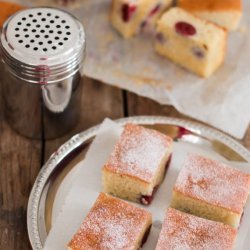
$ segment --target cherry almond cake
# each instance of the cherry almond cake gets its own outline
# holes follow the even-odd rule
[[[233,250],[234,243],[236,236],[237,230],[229,226],[222,223],[212,221],[194,216],[194,215],[187,214],[171,208],[169,208],[166,215],[158,241],[156,249],[157,250],[206,250],[204,249],[210,250],[214,249]]]
[[[237,29],[242,15],[242,4],[241,0],[194,0],[178,0],[177,5],[178,6],[194,14],[199,17],[209,21],[211,21],[231,31]]]
[[[124,38],[129,38],[136,34],[147,25],[154,25],[161,14],[168,8],[172,5],[173,0],[116,0],[112,0],[111,17],[111,22],[114,27],[122,34]]]
[[[80,228],[69,243],[67,248],[70,250],[84,250],[88,249],[95,250],[126,250],[124,249],[136,250],[140,248],[147,239],[152,222],[152,218],[151,213],[141,208],[139,208],[126,202],[103,193],[100,194],[92,208],[83,222]]]
[[[240,223],[244,208],[250,189],[250,175],[230,167],[222,163],[197,155],[189,155],[185,162],[183,167],[180,172],[173,190],[173,198],[171,203],[171,207],[201,217],[216,221],[222,222],[238,229]]]
[[[180,8],[172,8],[161,17],[157,24],[157,32],[155,42],[155,46],[156,52],[168,58],[178,64],[203,77],[208,77],[214,73],[219,67],[223,63],[225,55],[227,42],[227,32],[222,28],[214,24],[199,18]]]
[[[172,152],[172,146],[173,142],[171,138],[155,130],[132,124],[126,124],[123,132],[114,149],[103,168],[102,175],[104,191],[118,197],[130,200],[130,201],[139,202],[145,205],[150,204],[158,187],[162,182],[169,164]]]

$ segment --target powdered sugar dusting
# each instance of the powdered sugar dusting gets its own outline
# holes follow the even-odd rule
[[[158,169],[160,163],[165,154],[171,149],[172,139],[169,137],[161,133],[154,130],[145,128],[140,126],[131,124],[127,124],[125,127],[120,139],[116,145],[114,150],[111,155],[105,167],[105,168],[120,174],[130,175],[131,176],[136,177],[146,182],[151,182],[154,176]]]
[[[95,204],[87,216],[80,229],[69,244],[72,249],[84,250],[88,249],[95,250],[95,249],[110,250],[116,249],[117,250],[123,249],[124,250],[134,249],[135,243],[142,230],[146,230],[147,222],[152,219],[150,213],[143,209],[134,206],[128,203],[112,197],[101,192]]]
[[[237,213],[242,213],[244,205],[246,202],[247,198],[250,188],[250,175],[229,167],[225,164],[214,161],[201,156],[195,155],[190,155],[186,161],[183,168],[181,170],[174,188],[174,190],[195,198],[200,199],[211,204],[225,208]]]
[[[232,250],[237,231],[233,228],[227,225],[220,223],[200,218],[189,214],[183,213],[175,209],[169,208],[165,219],[163,225],[160,235],[156,250],[161,250],[166,249],[177,250],[208,250],[215,249]]]

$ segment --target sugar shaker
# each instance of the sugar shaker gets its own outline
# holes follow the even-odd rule
[[[3,66],[2,87],[5,116],[10,125],[18,132],[23,135],[31,138],[46,139],[59,137],[71,129],[76,125],[81,111],[80,107],[80,103],[82,88],[83,65],[85,52],[85,33],[82,24],[74,17],[70,14],[58,9],[45,7],[26,9],[18,12],[7,20],[4,25],[1,35],[0,46],[1,58]]]

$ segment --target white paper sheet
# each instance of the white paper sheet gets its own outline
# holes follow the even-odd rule
[[[52,228],[47,239],[45,246],[45,250],[63,250],[74,234],[80,226],[86,215],[92,206],[102,188],[101,183],[101,169],[113,148],[121,133],[122,128],[110,120],[105,120],[100,129],[100,131],[91,146],[84,161],[78,164],[67,177],[62,184],[58,192],[55,200],[55,204],[53,208],[53,219]],[[150,250],[154,249],[158,238],[165,212],[170,203],[172,193],[172,189],[180,169],[185,158],[188,153],[195,153],[226,162],[225,159],[210,149],[186,142],[174,143],[174,152],[172,160],[165,179],[157,192],[153,202],[149,207],[141,206],[152,212],[153,216],[153,226],[147,243],[144,245],[143,250]],[[236,249],[242,250],[246,250],[250,243],[250,239],[246,238],[249,233],[250,222],[250,200],[248,200],[245,210],[242,224],[237,238]],[[246,164],[235,163],[234,166],[244,171],[250,172],[250,168],[246,168]],[[70,184],[72,187],[68,190]]]

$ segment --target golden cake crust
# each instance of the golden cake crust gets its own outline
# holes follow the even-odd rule
[[[126,124],[123,132],[119,140],[116,145],[114,150],[111,154],[107,162],[103,168],[104,171],[108,171],[122,175],[125,175],[139,180],[146,183],[151,183],[151,182],[155,175],[162,159],[166,153],[167,150],[171,150],[172,142],[172,138],[169,137],[157,131],[150,129],[145,128],[134,124]]]
[[[177,249],[184,249],[189,250],[194,249],[198,250],[205,249],[214,249],[233,250],[233,243],[237,233],[236,229],[218,222],[211,221],[188,214],[179,211],[172,208],[169,208],[166,215],[157,245],[156,250]]]
[[[226,11],[231,10],[238,11],[242,11],[242,4],[241,0],[178,0],[178,6],[189,11]]]
[[[186,160],[182,169],[177,179],[174,189],[175,192],[179,192],[192,198],[197,199],[215,206],[221,207],[238,214],[241,214],[249,193],[250,187],[250,175],[229,167],[222,163],[197,155],[189,155],[188,159]]]
[[[151,214],[145,210],[134,206],[126,202],[108,195],[104,193],[100,193],[99,197],[85,219],[80,228],[68,245],[69,249],[85,250],[88,249],[97,250],[101,249],[105,250],[112,249],[132,249],[133,244],[138,234],[145,226],[151,218]]]

